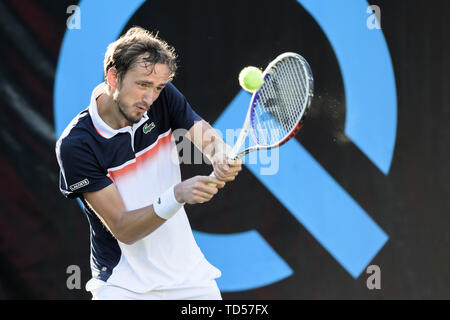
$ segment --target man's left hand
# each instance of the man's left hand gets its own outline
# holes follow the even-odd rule
[[[242,161],[239,159],[234,160],[228,158],[224,156],[216,156],[213,162],[214,174],[218,180],[226,182],[233,181],[242,169]]]

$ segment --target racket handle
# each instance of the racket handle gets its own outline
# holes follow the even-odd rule
[[[209,186],[216,187],[217,185],[218,184],[212,183],[208,183]],[[209,176],[211,177],[215,177],[214,172],[214,170]]]

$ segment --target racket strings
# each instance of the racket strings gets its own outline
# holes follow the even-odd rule
[[[278,62],[267,74],[263,87],[259,90],[258,95],[255,99],[252,112],[252,133],[256,141],[262,145],[273,145],[277,144],[290,134],[297,125],[303,113],[304,107],[308,98],[309,85],[307,76],[302,63],[299,59],[292,57],[288,57]]]

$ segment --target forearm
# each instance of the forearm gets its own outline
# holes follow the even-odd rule
[[[218,154],[223,154],[228,152],[231,147],[226,144],[221,137],[217,132],[208,122],[203,120],[196,122],[193,126],[188,132],[187,136],[196,147],[212,162],[214,157]]]
[[[122,215],[122,218],[120,222],[119,229],[122,232],[121,237],[132,243],[145,237],[161,226],[165,221],[169,219],[181,209],[185,202],[185,195],[182,191],[183,182],[176,185],[170,188],[157,197],[156,201],[152,205],[139,209],[129,211]]]
[[[111,185],[98,192],[88,193],[84,194],[86,201],[107,227],[115,238],[124,243],[130,245],[152,233],[181,209],[184,203],[193,204],[207,202],[217,193],[218,188],[224,188],[224,183],[212,177],[196,176],[175,185],[161,194],[152,205],[134,210],[126,210],[122,200],[115,186]],[[217,185],[217,187],[210,187],[210,183]]]
[[[205,121],[201,119],[201,121],[196,122],[188,132],[187,136],[208,159],[214,167],[214,176],[220,180],[226,182],[233,181],[237,175],[242,169],[242,162],[238,159],[230,159],[231,152],[232,148],[224,142],[220,135]]]
[[[99,218],[117,240],[126,244],[131,244],[143,238],[153,232],[182,207],[183,197],[178,199],[175,194],[174,189],[170,188],[158,196],[157,201],[151,205],[134,210],[127,210],[120,194],[114,184],[110,184],[107,188],[97,191],[83,194],[84,199],[91,209]]]
[[[117,233],[113,235],[122,242],[130,245],[150,234],[162,225],[166,220],[157,215],[154,210],[153,205],[150,205],[139,209],[123,212],[120,219],[114,228]]]

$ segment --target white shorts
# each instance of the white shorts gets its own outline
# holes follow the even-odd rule
[[[157,290],[153,290],[146,293],[138,293],[119,287],[110,285],[103,281],[97,280],[95,287],[87,288],[92,294],[93,296],[92,300],[222,300],[220,291],[215,280],[212,280],[206,283],[188,287],[169,289]],[[99,285],[100,281],[103,283]]]

